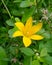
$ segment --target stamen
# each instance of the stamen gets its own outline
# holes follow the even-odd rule
[[[29,32],[26,33],[29,34]]]

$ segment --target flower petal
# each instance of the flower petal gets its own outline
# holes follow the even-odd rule
[[[21,22],[16,22],[15,24],[21,32],[22,31],[24,30],[24,24]]]
[[[25,25],[26,32],[27,31],[29,31],[31,29],[32,25],[32,17],[30,17],[27,21]]]
[[[24,36],[23,38],[23,42],[25,46],[26,47],[30,46],[31,42],[30,38],[28,38]]]
[[[42,23],[40,23],[38,24],[33,26],[31,30],[32,34],[33,34],[39,31],[42,27]]]
[[[17,31],[13,33],[13,37],[22,36],[23,36],[22,32],[21,31]]]
[[[40,40],[44,38],[43,36],[37,35],[33,35],[32,34],[31,39],[36,40]]]

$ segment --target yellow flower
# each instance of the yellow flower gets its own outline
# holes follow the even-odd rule
[[[43,39],[43,37],[39,35],[35,34],[36,33],[42,28],[42,23],[38,23],[37,25],[33,25],[32,27],[32,17],[30,17],[27,21],[25,25],[21,22],[16,22],[15,24],[18,28],[19,30],[15,32],[14,31],[13,37],[23,36],[23,42],[26,48],[27,47],[31,44],[31,39],[35,40],[39,40]]]

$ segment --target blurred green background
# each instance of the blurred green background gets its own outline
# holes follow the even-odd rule
[[[52,65],[52,0],[0,0],[0,65]],[[39,41],[34,41],[32,42],[33,44],[27,48],[26,49],[23,45],[22,39],[21,37],[13,38],[12,37],[13,32],[16,30],[16,26],[15,28],[14,25],[15,22],[20,20],[20,22],[21,20],[24,24],[26,21],[30,16],[32,16],[34,21],[32,22],[35,24],[39,22],[41,20],[43,22],[43,26],[41,31],[39,32],[38,33],[38,34],[42,34],[45,38],[43,40]],[[35,21],[36,19],[36,23]]]

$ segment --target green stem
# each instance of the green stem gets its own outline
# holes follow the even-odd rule
[[[8,13],[8,14],[10,17],[11,19],[11,15],[4,1],[2,0],[1,0],[5,8]]]

